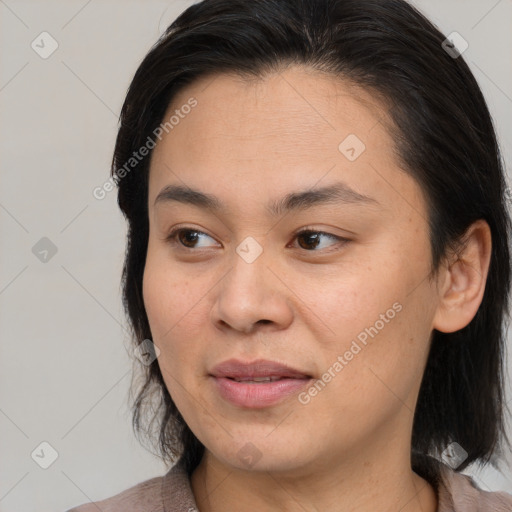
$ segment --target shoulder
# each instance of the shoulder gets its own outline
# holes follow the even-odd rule
[[[174,465],[164,476],[148,479],[113,496],[101,501],[85,503],[65,512],[69,512],[114,512],[173,512],[192,511],[197,512],[197,508],[191,487],[189,476],[181,465]]]
[[[70,509],[65,512],[98,512],[99,509],[103,512],[139,512],[143,511],[152,512],[163,512],[161,492],[163,477],[155,477],[139,483],[113,496],[100,501],[85,503],[74,508]]]
[[[437,512],[512,512],[512,494],[502,491],[491,492],[483,490],[477,485],[472,477],[455,471],[445,465],[442,471],[442,482],[438,488],[439,508]]]

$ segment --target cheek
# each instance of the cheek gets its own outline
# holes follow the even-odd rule
[[[160,350],[158,361],[164,376],[166,372],[181,380],[188,379],[193,375],[194,363],[198,363],[201,348],[200,335],[203,330],[207,306],[206,291],[202,290],[199,280],[191,278],[178,270],[170,267],[169,262],[148,253],[143,279],[143,293],[144,303],[154,343]]]
[[[153,336],[161,341],[173,332],[175,327],[191,308],[190,304],[194,299],[192,282],[176,269],[169,262],[163,255],[161,250],[154,249],[150,242],[143,277],[143,294],[144,304]]]
[[[333,382],[331,389],[346,396],[345,400],[338,401],[339,405],[350,403],[350,396],[357,397],[356,401],[361,404],[394,398],[389,388],[405,399],[421,374],[427,356],[429,336],[433,311],[432,307],[433,297],[426,282],[418,286],[424,278],[424,265],[416,259],[407,262],[392,251],[378,253],[378,261],[361,261],[358,266],[353,265],[351,273],[331,280],[330,284],[324,283],[323,292],[311,297],[311,308],[328,328],[329,335],[323,338],[322,346],[324,370],[337,377],[331,379],[324,373],[325,379]]]
[[[311,311],[310,315],[316,319],[313,324],[324,325],[323,336],[318,339],[324,341],[326,349],[333,345],[339,351],[350,345],[350,341],[361,333],[363,339],[365,330],[376,323],[379,331],[386,325],[396,317],[401,305],[395,305],[402,300],[401,286],[397,275],[393,275],[393,268],[389,265],[371,265],[365,262],[351,265],[349,272],[341,268],[322,282],[304,283],[311,292],[305,298]]]
[[[340,412],[347,413],[354,418],[364,418],[370,423],[382,416],[397,411],[403,407],[414,410],[416,394],[420,383],[424,365],[428,354],[430,323],[429,312],[421,308],[421,303],[414,299],[402,297],[387,308],[377,308],[368,316],[366,325],[351,325],[349,335],[341,337],[328,367],[338,370],[331,396],[344,396],[338,401]],[[335,404],[336,400],[329,400],[329,404]]]
[[[190,309],[189,301],[193,298],[182,291],[187,289],[164,264],[158,265],[155,259],[148,256],[143,279],[143,291],[144,303],[154,343],[159,349],[160,353],[157,361],[166,386],[173,400],[180,410],[186,408],[187,397],[183,397],[181,389],[190,387],[189,381],[191,377],[191,361],[198,357],[194,352],[197,348],[194,344],[188,343],[185,325],[188,318],[187,313]],[[188,367],[189,371],[185,371]]]

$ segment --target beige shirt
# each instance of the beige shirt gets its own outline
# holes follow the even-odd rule
[[[105,500],[84,504],[70,510],[66,512],[198,512],[189,479],[185,471],[177,466],[173,466],[166,475],[149,479]],[[430,482],[436,491],[438,498],[438,512],[512,512],[512,494],[504,492],[489,492],[479,489],[471,478],[455,471],[445,464],[440,464],[441,478],[438,483]]]

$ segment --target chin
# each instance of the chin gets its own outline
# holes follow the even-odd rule
[[[255,472],[276,472],[293,473],[297,471],[311,463],[305,455],[307,450],[298,438],[293,439],[293,444],[289,444],[290,436],[285,438],[277,436],[271,440],[267,428],[264,433],[239,436],[231,437],[225,446],[213,446],[209,451],[224,464],[238,470]]]

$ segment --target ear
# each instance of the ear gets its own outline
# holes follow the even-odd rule
[[[458,331],[468,325],[475,315],[482,301],[489,269],[492,245],[490,228],[486,221],[480,219],[472,224],[466,232],[463,238],[465,242],[463,251],[453,256],[441,274],[441,285],[439,289],[439,303],[433,321],[433,328],[439,331],[447,333]]]

